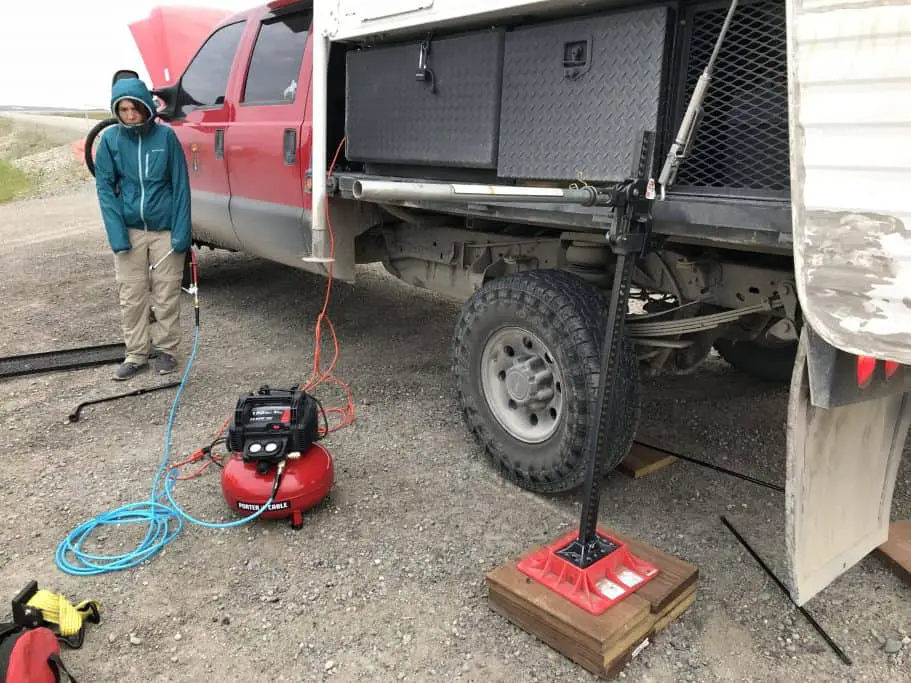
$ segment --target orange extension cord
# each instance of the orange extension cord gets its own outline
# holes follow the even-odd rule
[[[328,278],[323,305],[317,318],[314,336],[314,349],[313,372],[302,390],[312,394],[317,387],[325,383],[334,384],[341,388],[345,397],[345,407],[329,407],[324,410],[328,421],[328,415],[338,416],[336,424],[330,427],[319,426],[319,434],[323,436],[337,431],[353,423],[355,419],[355,408],[350,388],[333,374],[340,352],[340,347],[333,324],[327,314],[331,293],[335,247],[334,236],[327,197],[326,208],[327,224],[330,242],[330,261],[328,265]],[[198,468],[189,474],[177,477],[178,481],[192,479],[203,474],[214,462],[219,465],[223,465],[223,458],[210,452],[210,447],[197,449],[192,455],[182,461],[170,465],[168,469],[179,469],[208,457],[209,459]],[[322,338],[322,326],[324,321],[328,327],[333,348],[333,356],[328,368],[320,370]],[[345,140],[344,136],[339,144],[331,163],[327,178],[331,176]],[[210,443],[218,442],[230,423],[231,417],[227,417]]]

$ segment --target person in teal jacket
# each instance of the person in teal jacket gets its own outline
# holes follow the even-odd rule
[[[175,370],[181,338],[180,317],[180,297],[185,255],[191,244],[190,187],[186,159],[176,134],[170,127],[156,120],[157,114],[151,94],[144,82],[135,78],[124,78],[115,82],[112,89],[111,112],[119,121],[104,130],[96,153],[95,164],[96,190],[108,243],[113,252],[126,353],[124,361],[114,372],[115,380],[129,379],[148,366],[151,359],[158,375]]]

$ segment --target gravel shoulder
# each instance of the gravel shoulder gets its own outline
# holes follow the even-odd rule
[[[83,139],[90,129],[98,121],[66,117],[2,113],[0,117],[0,159],[8,159],[18,169],[28,176],[30,186],[26,196],[30,199],[39,199],[65,194],[85,188],[93,180],[74,144]]]
[[[58,137],[62,138],[61,142],[71,142],[85,136],[94,125],[98,123],[98,120],[89,118],[34,114],[10,112],[1,112],[0,116],[11,119],[21,124],[29,124],[46,132],[50,132]]]
[[[361,267],[355,285],[334,284],[331,314],[342,345],[337,375],[352,386],[358,421],[325,442],[336,460],[336,485],[328,501],[308,514],[300,532],[279,521],[217,531],[185,524],[179,537],[148,563],[134,570],[79,578],[62,573],[53,564],[56,545],[81,522],[122,505],[147,499],[162,453],[173,390],[88,407],[77,424],[64,425],[65,416],[81,401],[156,383],[148,374],[125,387],[110,380],[113,366],[6,380],[0,386],[0,427],[5,463],[0,488],[8,510],[0,532],[0,596],[13,597],[30,579],[75,601],[94,597],[102,603],[102,625],[89,627],[84,648],[62,653],[77,679],[95,682],[397,680],[594,681],[594,677],[493,613],[487,604],[484,574],[534,544],[547,542],[578,523],[580,496],[539,497],[502,482],[480,456],[458,414],[447,357],[458,305],[400,283],[374,267]],[[899,642],[911,629],[909,590],[877,559],[869,556],[806,606],[855,661],[844,666],[718,520],[723,513],[779,572],[784,550],[782,497],[776,492],[681,462],[637,481],[616,472],[605,481],[600,519],[622,531],[696,564],[701,571],[697,603],[642,653],[623,675],[630,681],[903,681],[911,672],[906,645],[893,655],[882,649],[886,638]],[[179,458],[206,442],[243,393],[264,383],[285,387],[310,375],[314,322],[322,301],[324,279],[239,254],[201,252],[201,343],[174,427],[172,451]],[[113,268],[91,186],[61,195],[0,206],[0,356],[121,341]],[[691,376],[647,381],[640,434],[667,446],[770,481],[783,482],[786,391],[747,379],[716,359]],[[178,501],[193,515],[213,522],[230,520],[215,471],[177,486]],[[146,529],[100,530],[99,548],[128,552]],[[906,457],[898,479],[892,517],[911,518],[910,474]],[[186,349],[192,341],[192,307],[188,298],[183,313]],[[338,399],[326,389],[317,395],[326,404]]]

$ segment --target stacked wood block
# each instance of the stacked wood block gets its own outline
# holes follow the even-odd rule
[[[626,543],[632,553],[658,567],[660,574],[634,593],[598,616],[589,613],[519,571],[516,567],[517,559],[500,566],[487,575],[490,606],[494,611],[591,672],[605,678],[616,676],[656,635],[686,611],[695,601],[698,570],[695,566],[636,540],[602,527],[601,531]],[[541,549],[533,546],[527,554]]]

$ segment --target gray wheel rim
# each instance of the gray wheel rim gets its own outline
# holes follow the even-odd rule
[[[482,352],[480,373],[484,397],[491,412],[500,425],[513,437],[526,443],[541,443],[550,438],[556,431],[563,417],[563,393],[565,389],[562,373],[551,351],[538,336],[519,326],[500,327],[489,337]]]

